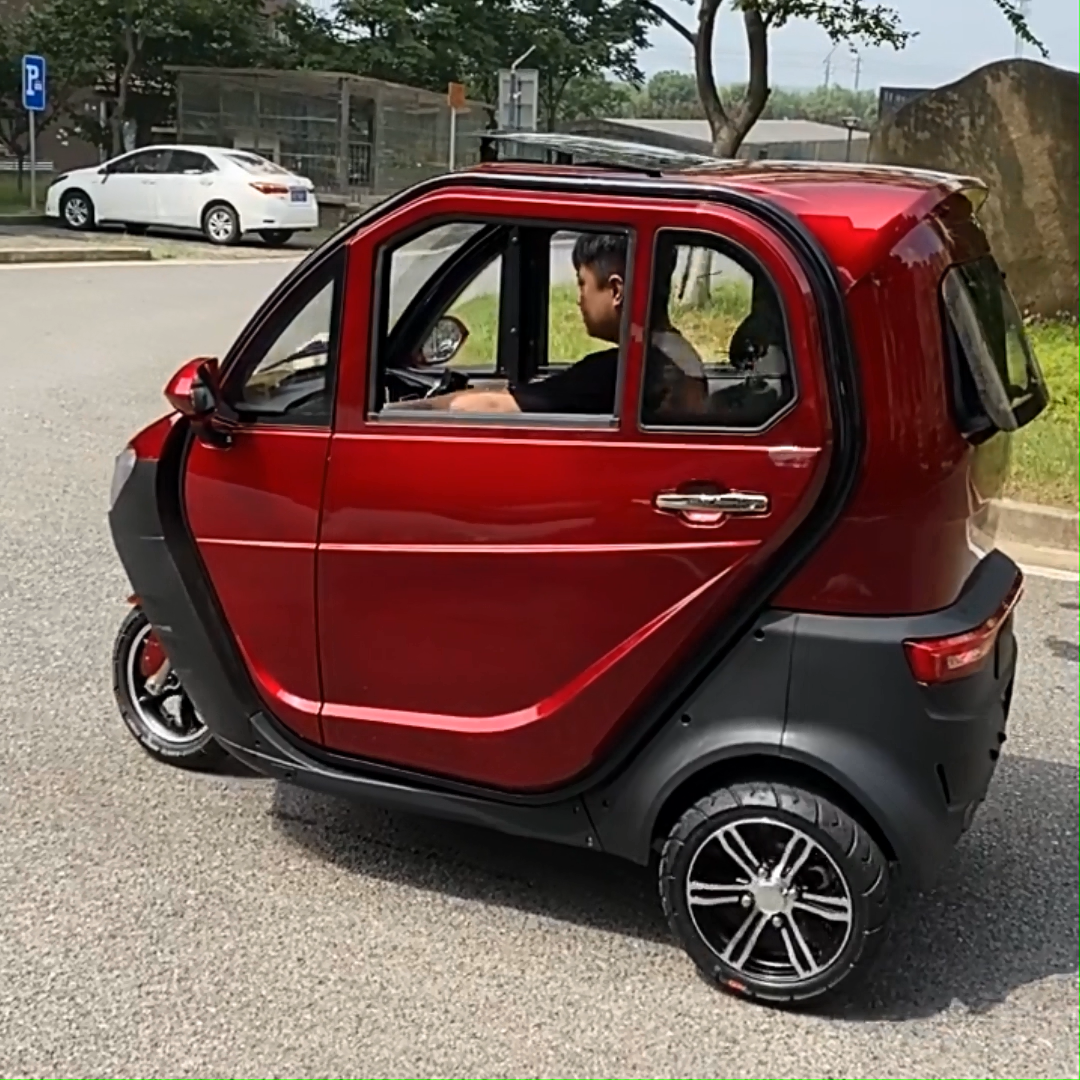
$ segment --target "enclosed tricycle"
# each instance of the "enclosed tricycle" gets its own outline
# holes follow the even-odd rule
[[[732,162],[658,168],[488,164],[421,183],[345,227],[288,273],[222,360],[190,360],[166,387],[172,412],[137,435],[117,458],[109,522],[135,597],[115,653],[116,692],[129,726],[149,753],[180,766],[211,767],[226,754],[267,775],[322,791],[613,854],[655,868],[669,924],[697,965],[723,988],[749,998],[787,1004],[819,997],[865,966],[886,922],[895,881],[930,882],[985,795],[1004,739],[1017,661],[1012,619],[1022,575],[985,533],[986,508],[1005,480],[1011,434],[1045,408],[1047,390],[976,214],[985,189],[964,178],[884,168]]]

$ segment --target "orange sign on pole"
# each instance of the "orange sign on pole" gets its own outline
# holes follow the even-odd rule
[[[456,112],[462,112],[467,111],[466,98],[466,90],[463,84],[455,82],[448,83],[447,98],[449,107]]]

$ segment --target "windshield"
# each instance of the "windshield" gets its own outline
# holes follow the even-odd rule
[[[1004,276],[991,254],[953,267],[945,275],[942,285],[943,300],[966,369],[982,412],[1000,432],[1016,430],[1038,415],[1047,404],[1047,393],[1040,369],[1025,332],[1022,318],[1006,285]]]
[[[255,174],[288,175],[288,171],[265,158],[249,152],[228,152],[225,156],[230,160],[244,168],[248,172]]]

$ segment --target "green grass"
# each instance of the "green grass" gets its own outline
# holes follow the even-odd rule
[[[0,172],[0,214],[11,214],[30,211],[30,179],[28,166],[23,178],[23,190],[19,192],[17,173]],[[39,172],[37,178],[38,210],[40,214],[45,192],[52,179],[51,175]]]
[[[1006,495],[1020,500],[1076,509],[1078,501],[1078,329],[1075,323],[1048,321],[1028,326],[1028,334],[1047,382],[1050,393],[1050,403],[1045,412],[1013,438],[1011,470]]]

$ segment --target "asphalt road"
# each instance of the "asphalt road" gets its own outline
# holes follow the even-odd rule
[[[738,1003],[706,987],[668,937],[648,875],[604,858],[349,805],[260,779],[192,776],[155,764],[127,737],[110,696],[109,655],[127,587],[108,538],[105,516],[112,457],[135,429],[162,411],[161,386],[182,358],[222,350],[284,266],[258,263],[0,269],[0,1076],[18,1076],[1064,1077],[1077,1075],[1077,585],[1033,577],[1018,617],[1023,659],[1011,735],[987,804],[933,893],[905,900],[871,983],[824,1013],[782,1014]]]

